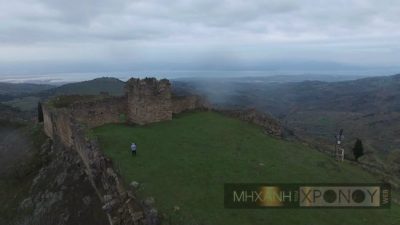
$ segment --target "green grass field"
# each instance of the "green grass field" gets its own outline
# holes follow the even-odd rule
[[[184,113],[171,121],[142,126],[133,126],[111,124],[100,127],[94,130],[105,153],[112,158],[126,182],[137,181],[142,185],[139,194],[143,196],[154,196],[159,212],[165,215],[164,225],[170,221],[174,224],[239,225],[289,225],[293,224],[310,225],[379,225],[400,224],[400,207],[392,204],[392,209],[259,209],[255,210],[243,209],[223,209],[223,184],[229,182],[239,183],[244,182],[278,183],[311,182],[379,182],[376,178],[356,167],[346,163],[337,164],[334,160],[319,152],[299,143],[280,140],[264,135],[261,128],[211,112]],[[135,158],[130,156],[130,142],[137,142],[138,154]],[[173,209],[179,206],[179,210]]]

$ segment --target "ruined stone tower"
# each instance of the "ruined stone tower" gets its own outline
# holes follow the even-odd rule
[[[125,89],[128,99],[128,109],[127,116],[128,122],[142,125],[144,124],[168,120],[172,120],[171,93],[171,86],[169,81],[165,79],[159,81],[154,78],[150,78],[140,79],[131,78],[127,83]]]

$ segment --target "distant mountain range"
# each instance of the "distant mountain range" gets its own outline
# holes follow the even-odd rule
[[[0,83],[0,96],[21,97],[32,94],[45,96],[46,95],[67,95],[71,94],[92,95],[98,94],[101,92],[107,92],[111,95],[119,95],[123,94],[124,82],[118,79],[114,78],[107,77],[99,78],[87,81],[65,84],[66,85],[57,86],[45,84],[16,83]]]
[[[266,83],[264,82],[273,83],[299,82],[306,81],[316,81],[333,82],[353,80],[364,78],[367,76],[355,75],[328,75],[306,74],[301,75],[279,75],[259,76],[255,76],[225,77],[212,77],[214,78],[206,77],[195,77],[177,78],[172,81],[202,81],[206,80],[221,81],[239,82],[256,83],[261,83],[259,82]]]
[[[123,95],[125,82],[115,78],[105,77],[101,78],[97,78],[92,80],[74,83],[67,84],[44,91],[38,94],[46,96],[47,95],[54,95],[70,95],[74,94],[85,95],[96,95],[102,92],[106,92],[111,95]]]

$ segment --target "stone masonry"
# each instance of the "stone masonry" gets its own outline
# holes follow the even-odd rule
[[[165,79],[158,81],[154,78],[139,79],[131,78],[126,85],[126,93],[128,97],[128,114],[127,116],[130,123],[140,124],[140,125],[172,119],[171,86],[169,81]]]

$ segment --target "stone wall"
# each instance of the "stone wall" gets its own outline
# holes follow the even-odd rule
[[[43,121],[44,131],[46,135],[52,139],[54,138],[53,133],[53,122],[52,117],[51,119],[52,114],[50,114],[50,111],[48,106],[46,105],[42,105]]]
[[[70,125],[70,117],[71,117],[69,109],[62,108],[57,110],[57,114],[53,113],[52,108],[47,105],[43,105],[44,125],[44,130],[47,136],[54,140],[56,139],[62,143],[66,146],[71,147],[73,143],[72,133]]]
[[[78,102],[73,104],[70,108],[72,111],[72,116],[78,121],[86,124],[91,128],[100,126],[109,123],[117,123],[126,122],[122,120],[127,114],[127,99],[124,95],[123,97],[111,97],[85,102]]]
[[[127,81],[126,87],[126,91],[128,98],[128,121],[132,123],[143,125],[144,124],[168,120],[172,120],[171,97],[171,86],[169,81],[165,79],[159,81],[153,78],[138,79],[132,78]]]
[[[185,111],[199,109],[206,109],[210,108],[209,104],[202,98],[198,96],[194,95],[190,96],[174,96],[172,99],[172,113],[177,114]]]
[[[283,128],[279,122],[272,117],[266,114],[253,109],[243,110],[224,110],[218,109],[220,110],[215,110],[225,115],[240,119],[240,120],[244,121],[263,127],[265,132],[270,135],[272,135],[278,137],[282,137],[283,133]]]

